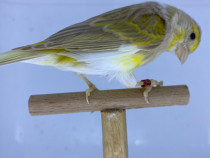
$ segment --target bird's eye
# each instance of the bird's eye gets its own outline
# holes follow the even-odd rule
[[[193,40],[196,38],[196,35],[193,31],[190,35],[190,39]]]

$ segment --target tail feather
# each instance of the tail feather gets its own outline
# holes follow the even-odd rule
[[[12,51],[0,54],[0,65],[3,65],[12,63],[26,60],[42,56],[44,55],[41,53],[31,51],[17,50],[12,50]]]

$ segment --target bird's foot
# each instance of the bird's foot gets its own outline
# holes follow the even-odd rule
[[[142,86],[140,87],[145,88],[144,92],[143,93],[145,100],[147,104],[151,104],[150,103],[148,99],[148,95],[150,91],[151,91],[153,86],[154,86],[158,87],[163,85],[163,81],[158,82],[158,81],[151,79],[145,79],[147,80],[142,80],[138,82],[137,82],[136,86]]]
[[[89,98],[88,97],[90,96],[91,92],[98,90],[92,82],[87,79],[89,78],[86,78],[83,74],[77,73],[75,71],[75,74],[79,76],[82,80],[86,82],[86,83],[89,87],[86,91],[86,100],[89,105]]]
[[[89,87],[86,91],[86,100],[89,105],[89,97],[92,92],[98,90],[95,86],[94,84],[90,84],[88,85]]]

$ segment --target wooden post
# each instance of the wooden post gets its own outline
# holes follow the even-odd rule
[[[187,86],[182,85],[180,86],[175,86],[157,87],[153,88],[149,95],[150,104],[146,103],[143,96],[143,89],[127,89],[115,90],[97,91],[93,92],[89,98],[90,104],[87,104],[84,92],[70,93],[58,94],[36,95],[31,96],[29,100],[29,111],[31,115],[39,115],[60,114],[65,113],[86,112],[101,111],[102,124],[103,134],[103,148],[104,158],[128,158],[127,134],[126,121],[126,114],[125,109],[141,108],[148,107],[156,107],[178,105],[184,105],[188,104],[189,100],[189,92]]]
[[[101,112],[103,137],[103,152],[104,158],[128,158],[128,154],[127,135],[126,118],[126,114],[125,110],[107,110]]]

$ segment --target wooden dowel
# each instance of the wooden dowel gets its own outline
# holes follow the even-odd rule
[[[102,123],[103,141],[103,154],[104,158],[128,158],[128,154],[127,137],[126,117],[126,113],[125,110],[107,110],[101,112]]]
[[[148,107],[155,107],[177,105],[184,105],[188,104],[189,100],[189,94],[188,87],[184,85],[179,86],[154,87],[149,94],[149,98],[150,104],[146,104],[143,94],[144,89],[134,88],[136,89],[125,89],[113,90],[97,91],[93,92],[89,98],[90,104],[87,104],[85,97],[85,93],[83,92],[70,93],[58,94],[36,95],[31,96],[29,100],[29,110],[31,115],[38,115],[59,114],[66,113],[85,112],[102,111],[106,109],[130,109]]]

